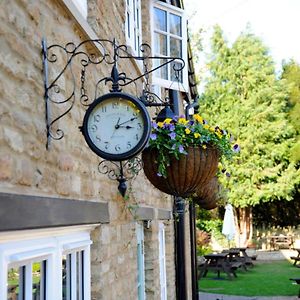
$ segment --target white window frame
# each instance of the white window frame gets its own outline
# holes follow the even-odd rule
[[[165,245],[165,227],[163,222],[160,222],[159,225],[158,237],[159,243],[159,258],[160,278],[160,283],[161,295],[160,299],[163,300],[167,300],[167,286],[166,275],[167,277],[166,268],[166,264]]]
[[[177,15],[181,17],[181,25],[182,35],[181,39],[182,43],[182,58],[185,63],[185,65],[182,71],[182,82],[175,82],[168,79],[164,79],[157,76],[154,71],[153,78],[153,84],[158,85],[165,88],[171,88],[175,90],[179,90],[185,92],[187,92],[189,88],[188,81],[188,68],[187,45],[187,20],[185,11],[182,9],[167,3],[161,2],[163,1],[152,0],[151,19],[152,49],[155,50],[154,43],[154,33],[160,31],[154,28],[154,8],[157,8],[166,11],[169,17],[170,13]],[[168,36],[168,41],[171,34],[169,31],[169,28],[167,28],[167,33],[162,33]],[[170,55],[170,43],[168,42],[167,45],[168,49],[167,50],[167,54]],[[153,56],[162,56],[161,54],[153,52]],[[168,75],[170,79],[170,72],[169,70]],[[171,64],[170,63],[168,67],[169,69]],[[169,21],[166,22],[169,23]],[[178,36],[175,37],[178,38]]]
[[[145,268],[144,259],[145,261],[144,252],[144,229],[142,224],[136,223],[136,228],[137,248],[137,291],[138,295],[137,300],[142,300],[146,299],[145,286]]]
[[[139,56],[140,54],[140,46],[142,43],[142,21],[141,4],[141,0],[125,0],[126,6],[126,22],[125,26],[126,38],[126,43],[131,47],[133,54],[134,55]]]
[[[8,232],[0,233],[0,299],[7,299],[7,273],[9,269],[26,265],[25,278],[25,300],[32,300],[32,270],[31,272],[32,263],[46,260],[46,300],[54,299],[58,300],[62,300],[62,259],[64,254],[75,253],[79,251],[83,251],[83,270],[84,276],[82,289],[83,289],[84,300],[91,300],[90,277],[90,246],[92,242],[90,238],[90,231],[96,227],[96,225],[64,227],[53,229],[44,229]],[[73,283],[72,290],[76,291],[76,280],[72,279]],[[77,299],[74,292],[70,300]],[[72,276],[76,278],[76,271]]]
[[[87,0],[71,0],[75,6],[82,15],[85,18],[83,19],[87,19],[88,13],[88,9]]]

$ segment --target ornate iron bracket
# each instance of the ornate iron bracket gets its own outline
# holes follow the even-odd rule
[[[45,113],[47,136],[46,148],[49,148],[51,140],[61,140],[64,136],[64,131],[58,127],[58,121],[68,114],[73,108],[77,98],[84,107],[88,107],[93,101],[99,97],[102,85],[110,85],[110,92],[120,91],[124,88],[132,84],[136,85],[138,80],[143,79],[144,88],[142,94],[136,96],[148,107],[162,106],[166,107],[171,105],[169,99],[164,100],[151,91],[149,83],[149,75],[152,73],[165,66],[173,63],[172,67],[176,78],[180,82],[180,74],[186,64],[183,59],[179,57],[160,57],[151,55],[151,47],[147,44],[140,45],[140,56],[135,56],[130,53],[129,48],[125,45],[118,45],[116,40],[99,39],[83,41],[77,45],[72,42],[68,43],[64,46],[56,44],[48,46],[45,38],[42,41],[42,54],[45,92],[44,96],[45,102]],[[119,189],[122,195],[125,195],[126,187],[125,181],[142,168],[141,163],[137,158],[126,162],[112,162],[102,161],[99,165],[99,172],[103,174],[107,174],[109,178],[119,181]],[[119,63],[128,60],[142,61],[143,73],[135,78],[130,78],[123,72],[119,74],[118,67]],[[110,76],[97,77],[101,74],[100,66],[105,65],[111,66],[111,72]],[[87,90],[86,83],[90,79],[96,84],[93,91]],[[95,45],[98,49],[100,54],[97,55],[86,49],[95,49]],[[163,61],[162,65],[155,63],[155,67],[149,67],[150,62],[159,62]]]

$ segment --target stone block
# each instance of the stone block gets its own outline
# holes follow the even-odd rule
[[[0,180],[9,180],[12,178],[13,170],[13,158],[8,154],[2,154],[0,157]]]

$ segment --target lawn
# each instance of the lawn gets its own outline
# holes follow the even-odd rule
[[[199,289],[203,292],[230,295],[253,296],[293,296],[298,295],[299,285],[295,285],[289,278],[300,278],[300,269],[294,266],[288,261],[273,261],[271,262],[261,263],[256,263],[254,267],[250,268],[246,271],[238,270],[237,275],[238,277],[228,281],[225,274],[221,273],[222,279],[216,279],[217,275],[213,272],[209,271],[206,277],[199,280]]]

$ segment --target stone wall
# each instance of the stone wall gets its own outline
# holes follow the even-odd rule
[[[61,197],[85,201],[101,201],[109,203],[110,224],[100,225],[92,234],[92,300],[135,299],[137,278],[135,218],[128,210],[128,203],[163,208],[172,210],[173,200],[152,187],[142,173],[132,182],[132,191],[126,203],[117,191],[117,182],[111,180],[97,171],[99,160],[88,148],[78,128],[81,125],[85,110],[77,99],[71,112],[57,123],[65,131],[65,137],[58,141],[51,141],[50,148],[46,150],[46,139],[44,88],[41,54],[41,41],[44,36],[49,44],[65,44],[70,41],[78,44],[86,35],[61,1],[7,0],[1,0],[0,5],[0,129],[0,192]],[[88,0],[89,13],[88,21],[95,34],[102,38],[115,38],[121,43],[125,43],[124,35],[125,13],[124,1],[101,0]],[[147,299],[158,299],[159,295],[158,243],[157,236],[158,221],[154,221],[150,229],[145,231],[145,241],[146,279]],[[173,220],[166,221],[166,244],[168,299],[175,299],[174,230]],[[110,66],[101,66],[98,73],[90,76],[86,89],[92,89],[98,77],[110,74]],[[120,71],[126,71],[130,77],[140,74],[137,66],[128,60],[120,67]],[[70,81],[72,75],[67,73],[60,81],[66,94],[72,87]],[[143,17],[149,19],[149,1],[143,1]],[[143,25],[146,42],[150,40],[150,30],[147,21]],[[141,92],[141,80],[136,87],[130,88],[127,92]],[[51,78],[63,66],[59,64],[50,73]],[[73,69],[74,73],[81,70],[78,63]],[[58,108],[52,108],[53,116],[58,112]],[[108,88],[103,88],[102,93],[108,92]]]

